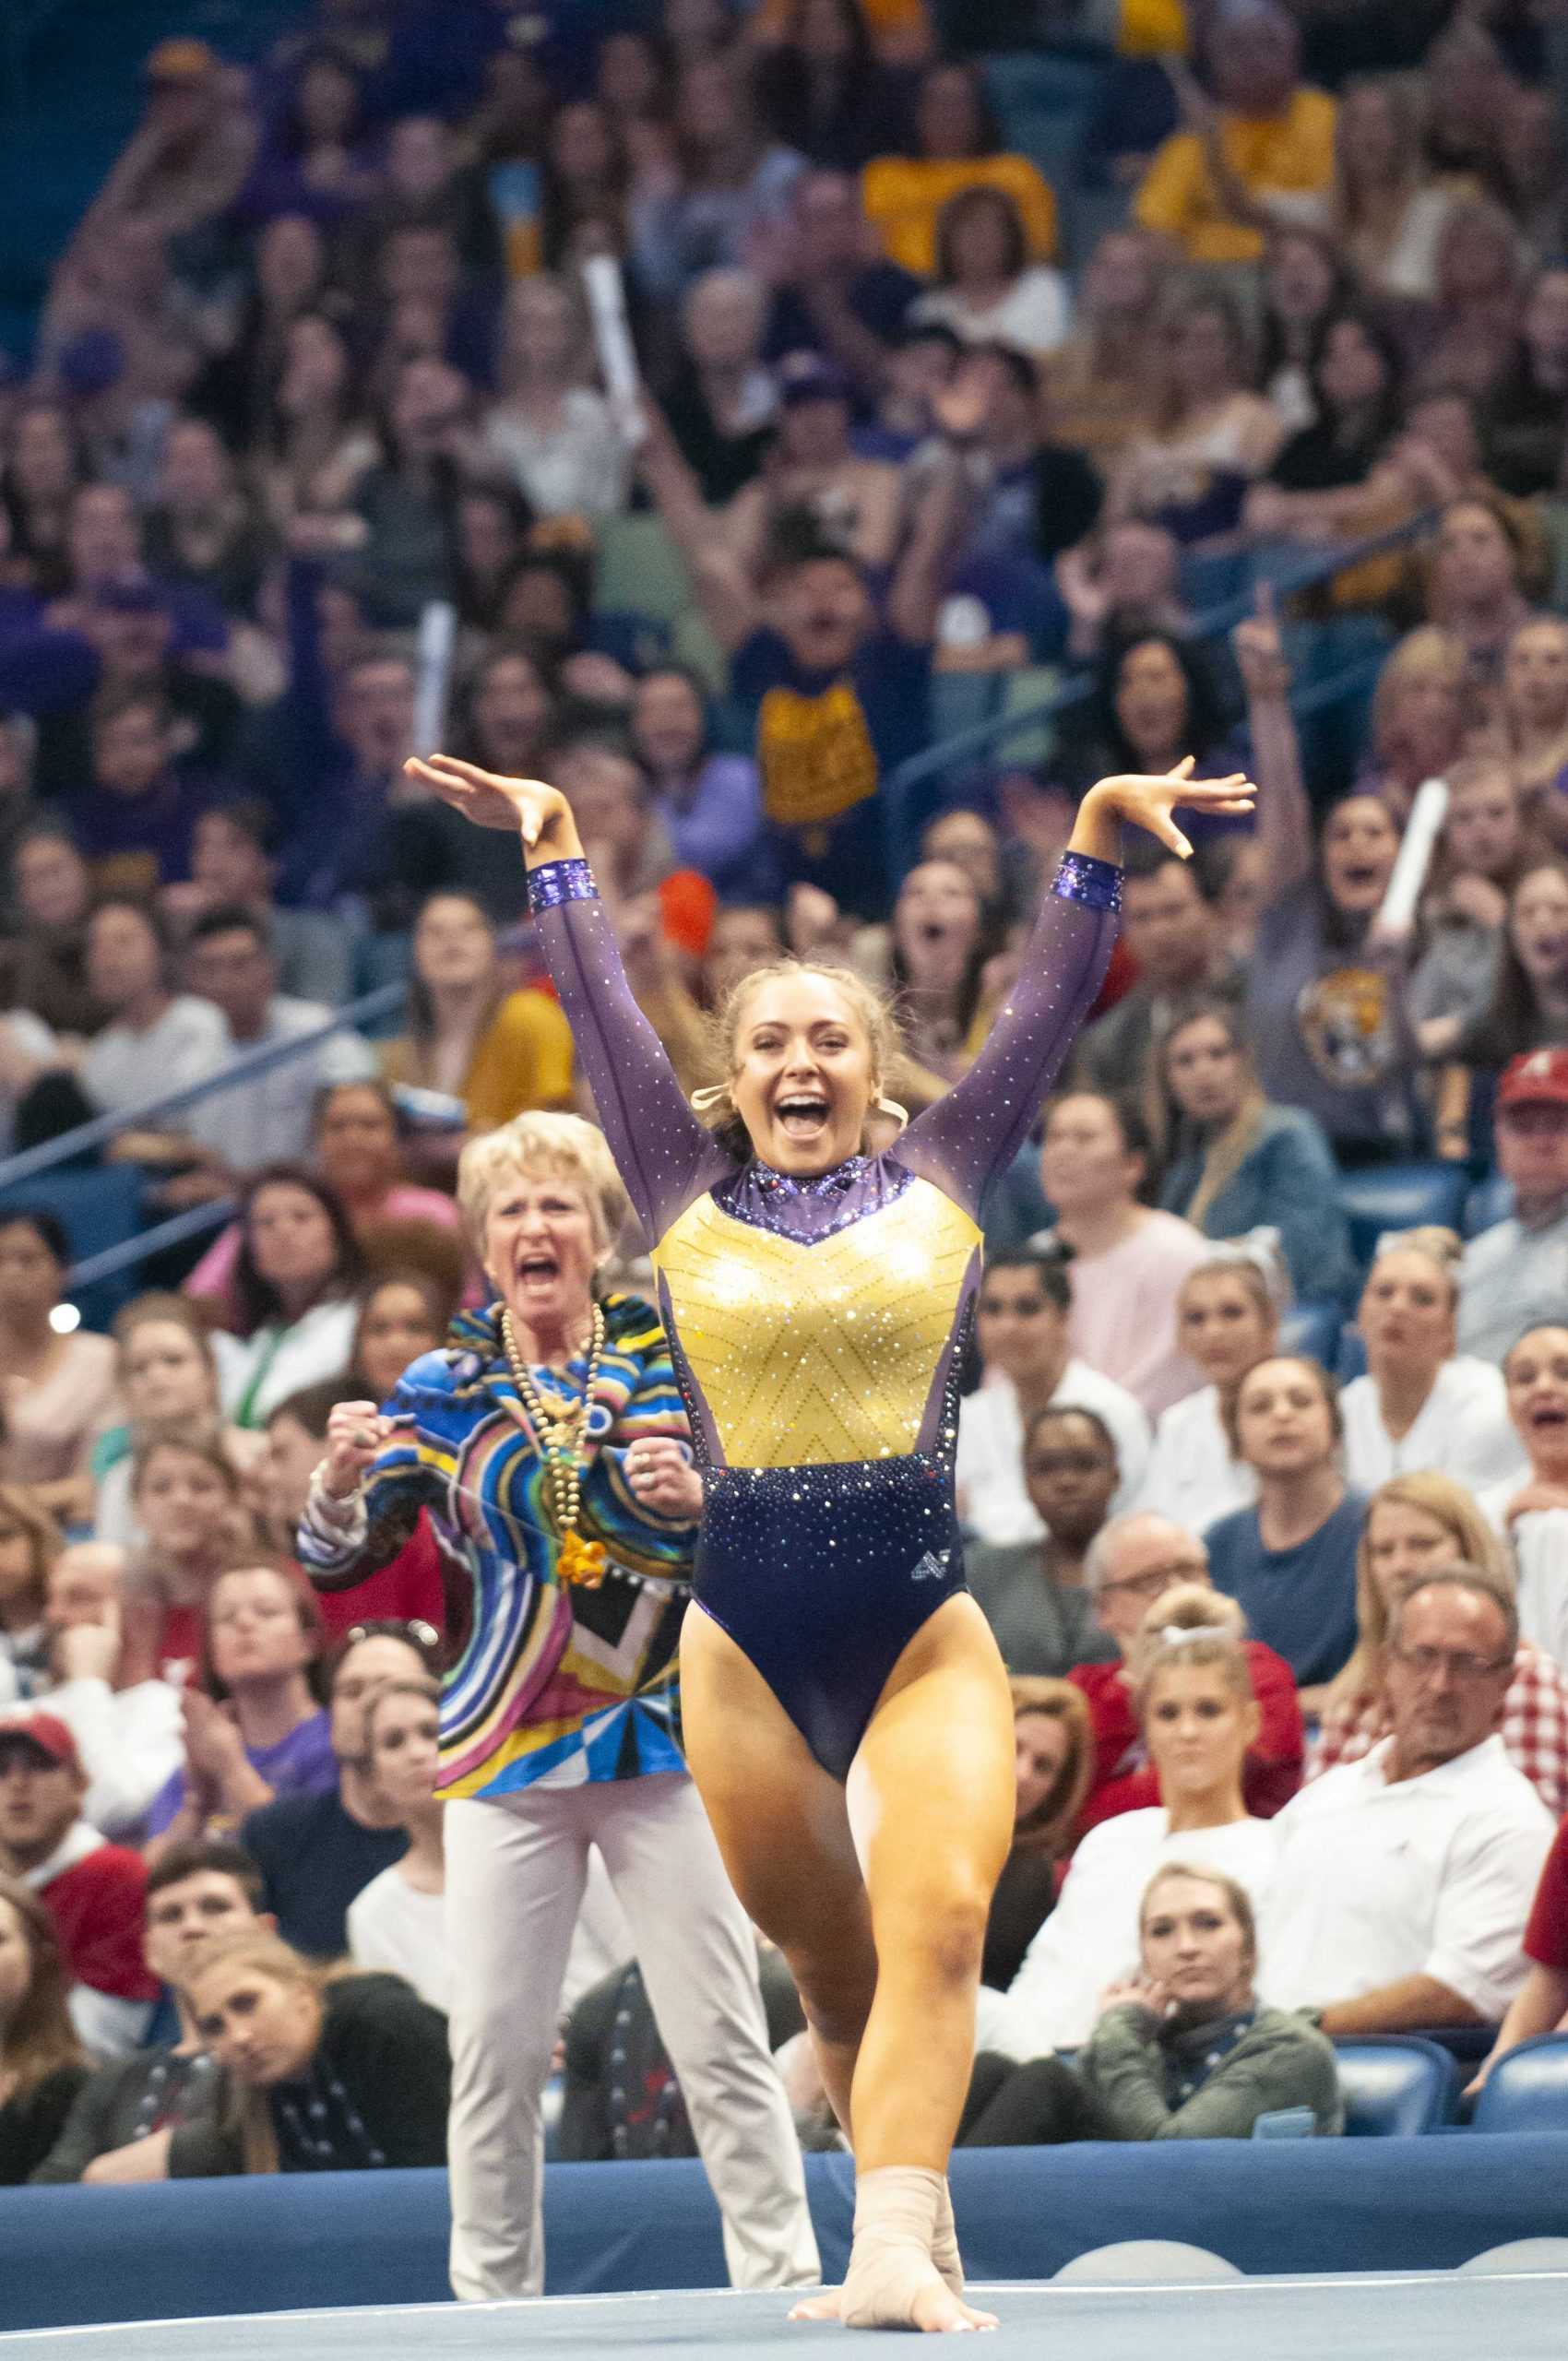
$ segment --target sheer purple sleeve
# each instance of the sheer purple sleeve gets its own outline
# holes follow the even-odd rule
[[[1021,1147],[1099,989],[1118,931],[1122,872],[1116,865],[1071,852],[1063,857],[1023,955],[1019,976],[974,1064],[947,1095],[918,1117],[892,1151],[897,1161],[929,1180],[977,1217],[982,1192]]]
[[[612,928],[586,861],[572,860],[544,863],[529,872],[529,897],[540,948],[574,1038],[576,1050],[621,1176],[651,1245],[687,1205],[731,1169],[731,1160],[693,1112],[657,1034],[634,1000]]]

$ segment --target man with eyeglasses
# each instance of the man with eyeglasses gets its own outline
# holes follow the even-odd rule
[[[1526,1975],[1524,1932],[1554,1823],[1535,1790],[1508,1760],[1498,1730],[1519,1635],[1512,1591],[1492,1573],[1457,1563],[1420,1578],[1397,1600],[1390,1619],[1384,1679],[1391,1733],[1361,1761],[1338,1767],[1307,1786],[1278,1818],[1280,1850],[1273,1900],[1260,1933],[1260,1989],[1273,2006],[1313,2009],[1331,2036],[1500,2023]]]
[[[1095,1775],[1078,1823],[1083,1830],[1123,1812],[1156,1807],[1160,1801],[1158,1778],[1143,1745],[1130,1663],[1144,1619],[1162,1596],[1177,1585],[1211,1583],[1206,1548],[1201,1538],[1163,1515],[1140,1510],[1110,1521],[1090,1542],[1085,1561],[1085,1575],[1099,1622],[1119,1651],[1113,1662],[1080,1662],[1066,1676],[1086,1695],[1095,1738]],[[1262,1642],[1246,1640],[1245,1649],[1260,1717],[1259,1735],[1246,1754],[1242,1791],[1249,1811],[1256,1818],[1272,1818],[1300,1787],[1306,1748],[1294,1677],[1285,1660]]]

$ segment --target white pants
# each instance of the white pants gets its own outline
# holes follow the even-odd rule
[[[731,2284],[746,2288],[817,2284],[821,2274],[791,2113],[768,2051],[754,1934],[729,1883],[695,1787],[683,1774],[665,1774],[563,1789],[527,1788],[492,1799],[454,1801],[445,1809],[446,1911],[452,1968],[451,2281],[459,2299],[482,2300],[539,2296],[543,2284],[541,2097],[556,2034],[561,1989],[593,1847],[598,1849],[629,1925],[642,1975],[723,2220],[724,2248]]]

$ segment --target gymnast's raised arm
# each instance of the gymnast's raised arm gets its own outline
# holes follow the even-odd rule
[[[1021,1148],[1101,983],[1118,928],[1122,824],[1140,825],[1184,858],[1193,848],[1171,817],[1177,804],[1232,814],[1252,810],[1253,788],[1239,775],[1216,783],[1193,782],[1191,757],[1164,777],[1120,776],[1099,781],[1083,799],[1068,848],[1044,897],[1016,979],[973,1065],[949,1093],[915,1120],[894,1151],[899,1161],[940,1187],[976,1216],[985,1187]]]
[[[505,777],[446,755],[409,762],[405,768],[472,822],[520,836],[540,943],[617,1167],[650,1242],[657,1241],[681,1212],[730,1167],[722,1150],[693,1112],[659,1038],[633,998],[610,920],[597,893],[569,805],[561,791],[542,782]]]

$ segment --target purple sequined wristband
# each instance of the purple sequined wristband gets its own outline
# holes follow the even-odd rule
[[[1123,871],[1119,865],[1094,857],[1070,852],[1063,853],[1051,890],[1057,896],[1101,911],[1121,912]]]
[[[528,886],[530,913],[535,915],[574,900],[598,899],[597,888],[586,859],[571,858],[540,864],[528,872]]]

